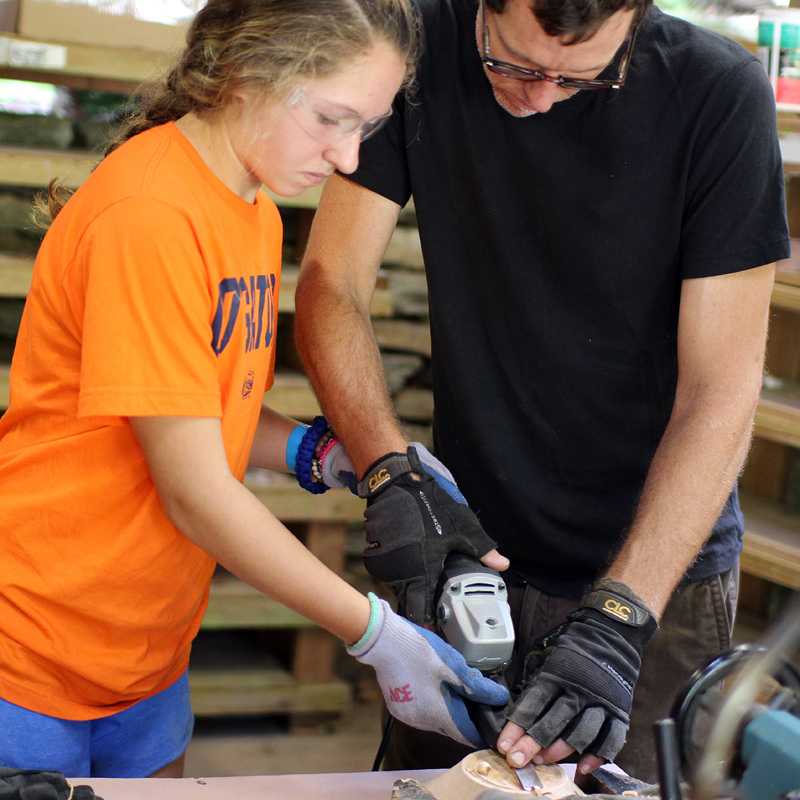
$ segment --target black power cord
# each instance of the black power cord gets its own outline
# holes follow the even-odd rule
[[[382,762],[386,751],[394,724],[395,718],[391,715],[389,715],[385,726],[383,735],[371,771],[379,771]]]

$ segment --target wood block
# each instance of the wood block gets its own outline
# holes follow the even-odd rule
[[[515,773],[503,758],[493,751],[488,749],[471,753],[450,769],[420,784],[416,780],[402,779],[395,783],[391,800],[487,800],[491,797],[514,798],[528,798],[535,796],[554,798],[581,796],[585,793],[575,785],[559,764],[541,765],[535,768],[542,784],[542,789],[523,790]]]

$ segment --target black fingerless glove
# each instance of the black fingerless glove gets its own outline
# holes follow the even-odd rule
[[[450,552],[457,551],[478,559],[497,546],[482,528],[476,516],[466,505],[456,502],[424,469],[413,446],[405,453],[392,453],[379,460],[367,472],[358,487],[359,496],[366,498],[365,523],[367,541],[364,553],[364,564],[373,577],[386,583],[398,597],[401,611],[409,620],[419,624],[433,622],[435,618],[434,595],[445,558]]]
[[[5,767],[0,767],[0,800],[103,800],[95,795],[91,787],[85,785],[71,786],[62,773],[53,771],[23,770]]]
[[[524,687],[507,718],[519,725],[544,748],[560,737],[580,753],[588,751],[611,762],[625,743],[634,688],[639,672],[644,647],[658,627],[654,616],[640,598],[623,584],[605,579],[594,586],[579,608],[568,615],[568,621],[536,641],[524,664]]]

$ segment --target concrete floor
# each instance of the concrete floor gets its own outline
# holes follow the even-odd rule
[[[371,770],[382,734],[380,717],[382,702],[374,701],[365,703],[355,703],[350,711],[335,722],[333,732],[312,734],[289,734],[286,726],[266,717],[205,718],[196,720],[194,736],[187,751],[184,773],[186,777],[216,777],[254,775],[358,772]]]

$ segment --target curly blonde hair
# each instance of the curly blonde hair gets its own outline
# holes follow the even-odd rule
[[[191,111],[201,116],[213,115],[224,108],[234,92],[247,88],[263,92],[266,96],[284,93],[298,80],[325,77],[367,53],[377,42],[385,41],[395,47],[406,65],[404,86],[408,87],[413,81],[419,42],[416,16],[409,0],[210,0],[193,19],[188,29],[185,46],[172,67],[161,79],[144,85],[136,92],[140,100],[135,110],[126,117],[118,134],[107,146],[104,157],[135,135],[156,126],[179,119]],[[71,195],[59,178],[49,184],[46,194],[37,198],[35,215],[39,223],[46,226],[54,219]]]

